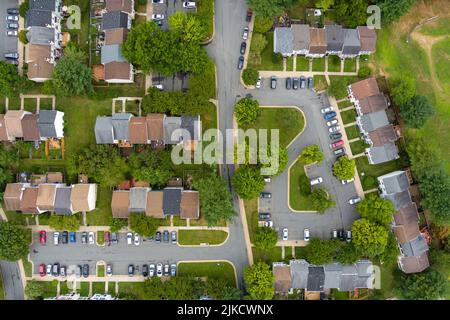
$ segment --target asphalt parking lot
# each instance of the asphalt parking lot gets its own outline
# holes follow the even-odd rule
[[[164,14],[164,20],[162,21],[161,28],[164,30],[168,30],[168,18],[175,13],[179,11],[184,12],[196,12],[196,9],[189,9],[183,8],[183,4],[184,0],[165,0],[164,3],[153,3],[153,14]]]
[[[7,19],[6,21],[7,11],[8,8],[18,8],[18,0],[1,0],[0,3],[0,45],[0,60],[5,60],[4,53],[17,52],[18,42],[18,37],[10,37],[6,35],[6,31],[7,31],[6,27]]]
[[[188,88],[188,82],[189,78],[188,75],[181,74],[177,74],[172,76],[164,76],[159,74],[153,74],[152,83],[154,85],[162,84],[164,89],[162,90],[167,91],[186,91]]]

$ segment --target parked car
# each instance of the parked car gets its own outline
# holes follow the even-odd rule
[[[345,240],[345,234],[344,230],[339,230],[338,235],[339,233],[339,239],[341,240]]]
[[[140,238],[139,234],[135,233],[134,236],[134,244],[135,246],[139,246],[140,244]]]
[[[250,9],[251,8],[247,9],[246,17],[246,21],[249,22],[250,22],[253,14],[252,10]]]
[[[196,7],[196,3],[191,1],[187,1],[183,2],[183,8],[190,9],[195,9]]]
[[[109,264],[106,266],[106,274],[109,278],[110,277],[113,275],[112,266],[113,265]]]
[[[60,268],[59,263],[54,263],[52,267],[52,274],[54,277],[58,277],[60,274]]]
[[[282,239],[285,241],[289,240],[288,239],[288,228],[283,228],[282,233]]]
[[[300,88],[303,89],[306,87],[306,78],[303,76],[301,76],[300,79]]]
[[[170,274],[170,265],[168,264],[164,264],[164,274],[165,276],[169,276]]]
[[[295,77],[293,79],[293,88],[294,90],[298,90],[299,86],[299,78]]]
[[[340,130],[340,126],[338,125],[330,127],[329,126],[328,131],[331,133],[339,132]]]
[[[8,8],[7,10],[7,14],[12,15],[17,15],[19,14],[19,10],[16,8]]]
[[[16,52],[11,52],[9,53],[5,53],[4,56],[6,59],[14,59],[14,60],[19,58],[19,54]]]
[[[245,54],[246,50],[246,42],[242,42],[240,48],[240,54],[243,55]]]
[[[95,244],[95,238],[94,231],[93,233],[92,231],[88,233],[88,238],[89,244]]]
[[[156,270],[155,264],[150,264],[149,267],[149,277],[151,277],[155,276],[155,272]]]
[[[340,148],[335,150],[334,149],[333,154],[336,156],[341,156],[345,155],[345,148]]]
[[[46,273],[46,265],[44,264],[40,264],[39,267],[39,273],[40,277],[45,277]]]
[[[84,264],[83,266],[82,273],[84,278],[87,278],[89,275],[89,266],[88,264]]]
[[[354,205],[360,202],[361,200],[361,198],[357,197],[349,199],[348,203],[352,205]]]
[[[80,278],[82,274],[82,266],[78,265],[77,266],[75,270],[75,272],[76,278]]]
[[[62,234],[62,244],[67,244],[69,239],[68,240],[69,236],[68,231],[63,231]]]
[[[271,218],[271,214],[269,213],[259,213],[259,220],[263,221],[266,220],[270,220]]]
[[[319,184],[323,182],[323,178],[321,177],[316,177],[318,178],[311,179],[310,182],[311,186]]]
[[[272,228],[273,226],[273,221],[271,220],[267,220],[269,221],[263,221],[263,226],[266,227]]]
[[[171,234],[171,238],[172,244],[177,244],[177,233],[176,231],[172,231]]]
[[[334,143],[330,144],[330,148],[333,149],[338,148],[336,147],[340,147],[344,145],[344,141],[342,140],[340,140]]]
[[[304,231],[304,241],[309,241],[310,239],[310,232],[308,228],[305,228]]]
[[[314,82],[313,77],[308,77],[307,82],[307,88],[309,89],[313,89],[314,87]]]
[[[164,0],[152,0],[152,3],[155,4],[163,4],[164,2]]]
[[[259,76],[257,81],[256,84],[256,89],[260,89],[261,88],[261,84],[262,80],[260,76]]]
[[[54,245],[58,245],[59,243],[59,241],[60,233],[57,231],[53,233],[53,237]]]
[[[163,233],[163,241],[164,243],[168,243],[169,241],[169,232],[166,230],[164,230]]]
[[[325,113],[323,117],[324,117],[324,119],[328,121],[336,117],[337,113],[334,111],[329,112]]]
[[[242,39],[245,40],[249,39],[248,38],[249,28],[247,27],[245,27],[243,33]]]
[[[243,69],[244,63],[244,57],[242,56],[240,56],[238,62],[238,69],[241,70]]]
[[[104,239],[105,245],[110,246],[111,244],[111,238],[110,233],[109,231],[105,231],[104,235]]]
[[[326,123],[328,127],[334,126],[334,125],[338,124],[338,120],[336,119],[332,119],[334,120],[327,121]]]
[[[46,244],[46,231],[42,230],[43,231],[40,231],[39,235],[39,239],[41,244],[44,245]]]
[[[18,15],[8,15],[6,18],[7,21],[18,22],[19,20],[19,19]]]
[[[46,269],[46,274],[47,276],[51,276],[52,274],[52,264],[47,264]]]
[[[17,30],[7,30],[6,33],[7,36],[12,37],[17,37],[18,35],[18,34]]]
[[[270,183],[271,182],[271,178],[269,177],[264,177],[264,181],[267,183]]]
[[[346,233],[346,240],[347,242],[351,242],[352,240],[352,232],[351,230],[347,230]]]
[[[117,233],[113,233],[111,234],[112,244],[117,244],[118,242],[118,237]]]
[[[340,139],[342,138],[342,134],[339,132],[335,133],[330,134],[330,136],[329,136],[331,140],[335,140]]]
[[[338,238],[338,234],[337,229],[333,229],[332,232],[332,239],[337,239]]]
[[[149,271],[147,263],[146,265],[145,263],[142,267],[142,276],[147,277],[148,277]]]
[[[277,84],[277,80],[275,76],[272,76],[271,79],[271,85],[270,83],[271,89],[276,89]]]
[[[130,245],[132,244],[133,240],[133,236],[131,232],[128,232],[127,235],[127,244]]]
[[[344,185],[348,184],[354,181],[354,178],[353,178],[349,180],[341,180],[341,184]]]
[[[157,21],[159,21],[164,20],[164,16],[165,18],[164,14],[152,14],[152,20]]]
[[[87,232],[83,232],[81,238],[81,240],[82,244],[86,244],[87,242]]]
[[[160,263],[159,262],[156,266],[156,273],[158,277],[161,277],[163,274],[163,265]]]
[[[161,243],[161,232],[159,231],[157,231],[155,235],[155,242],[157,243]]]
[[[135,272],[135,268],[133,264],[130,264],[128,267],[128,275],[131,277],[133,277]]]
[[[76,243],[76,232],[71,232],[69,233],[70,243]]]
[[[177,276],[176,275],[177,267],[178,266],[174,263],[170,265],[170,275],[173,277]]]
[[[272,197],[271,193],[263,192],[261,192],[260,195],[261,198],[270,198]]]
[[[60,269],[60,276],[62,277],[66,277],[66,266],[61,266]]]
[[[20,27],[19,26],[18,23],[14,22],[11,22],[7,23],[7,29],[16,30]]]
[[[333,107],[331,106],[327,106],[329,107],[325,107],[321,109],[321,113],[324,114],[328,113],[329,112],[333,111]]]
[[[291,89],[292,85],[292,78],[288,77],[286,79],[286,89],[289,90]]]

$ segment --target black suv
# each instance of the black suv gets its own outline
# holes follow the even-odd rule
[[[157,243],[161,243],[161,232],[159,231],[157,231],[155,235],[155,242]]]
[[[147,277],[149,273],[149,268],[147,264],[144,264],[142,268],[142,275],[145,277]]]
[[[271,79],[271,89],[276,89],[277,84],[277,80],[275,76],[272,76]]]
[[[287,79],[286,77],[286,89],[289,90],[291,89],[292,83],[292,78],[288,77]]]
[[[330,134],[330,139],[333,140],[337,140],[342,138],[342,133],[336,132],[338,133],[334,133]]]
[[[298,90],[299,84],[299,79],[295,77],[293,79],[293,88],[294,90]]]
[[[168,243],[169,241],[169,232],[166,230],[164,230],[163,235],[163,241],[164,243]]]
[[[87,278],[89,275],[89,266],[88,264],[84,264],[83,266],[82,273],[84,278]]]
[[[242,42],[240,48],[240,54],[243,55],[245,54],[246,48],[246,42]]]
[[[270,220],[271,216],[270,213],[259,213],[259,220],[263,221],[264,220]]]
[[[62,244],[67,244],[68,242],[68,231],[63,231],[62,234]]]
[[[130,277],[134,276],[135,268],[133,264],[130,264],[128,267],[128,274]]]

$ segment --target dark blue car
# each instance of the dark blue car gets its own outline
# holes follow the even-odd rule
[[[336,115],[337,115],[335,111],[330,111],[332,112],[329,112],[324,115],[324,119],[327,120],[327,121],[332,119],[336,117]]]
[[[76,243],[76,233],[74,232],[70,232],[70,243]]]

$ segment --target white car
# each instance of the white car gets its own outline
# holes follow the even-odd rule
[[[19,19],[20,18],[16,15],[8,15],[6,19],[8,20],[6,21],[16,21],[16,23]]]
[[[58,245],[59,243],[59,239],[60,233],[58,232],[54,232],[53,235],[54,245]]]
[[[163,265],[160,263],[158,263],[156,267],[156,273],[158,277],[161,277],[163,274]]]
[[[305,228],[304,231],[304,241],[309,241],[310,239],[310,232],[308,228]]]
[[[49,263],[46,267],[46,274],[47,276],[51,276],[52,274],[52,265],[50,264]]]
[[[156,270],[155,264],[150,264],[149,267],[149,277],[151,277],[155,276],[155,268]]]
[[[331,106],[327,107],[321,109],[321,113],[323,114],[333,111],[333,107]]]
[[[323,178],[321,177],[316,177],[318,178],[311,179],[310,182],[311,186],[319,184],[323,182]]]
[[[89,244],[94,244],[95,242],[94,231],[93,233],[92,231],[88,233],[88,240]]]
[[[282,233],[282,239],[285,241],[289,240],[288,239],[288,230],[287,228],[283,228]]]
[[[337,119],[332,119],[334,120],[327,121],[326,123],[328,127],[330,127],[335,125],[339,122],[338,121]]]
[[[269,221],[264,221],[264,227],[267,227],[272,228],[273,226],[273,221],[271,220],[267,220]]]
[[[164,16],[165,18],[164,14],[152,14],[152,20],[157,21],[164,20]]]
[[[132,244],[133,236],[131,232],[128,232],[127,235],[127,244],[130,245]]]
[[[140,238],[138,234],[136,232],[134,235],[134,245],[139,246],[140,244]]]
[[[261,87],[261,81],[262,81],[261,77],[258,77],[258,79],[256,83],[256,86],[254,86],[258,89],[262,88]]]
[[[195,9],[196,7],[196,3],[191,1],[187,1],[183,2],[183,8],[190,9]]]
[[[361,200],[361,198],[357,197],[349,199],[348,203],[352,205],[359,203]]]
[[[162,91],[163,89],[164,91],[164,85],[162,84],[155,84],[157,85],[153,85],[153,87],[157,88],[157,89]]]
[[[249,28],[247,27],[245,27],[243,32],[243,36],[242,38],[243,40],[247,40],[248,38]]]
[[[16,30],[7,30],[6,33],[7,36],[12,37],[17,37],[18,35],[18,31]]]
[[[341,180],[341,184],[344,185],[348,184],[354,181],[354,178],[353,178],[349,180]]]
[[[264,177],[264,181],[267,183],[270,183],[271,182],[271,178],[269,177]]]
[[[338,124],[337,126],[333,126],[328,129],[328,130],[330,133],[339,132],[341,128],[340,127]]]
[[[112,265],[110,264],[109,263],[106,267],[106,274],[109,278],[110,277],[113,275],[112,269]]]

